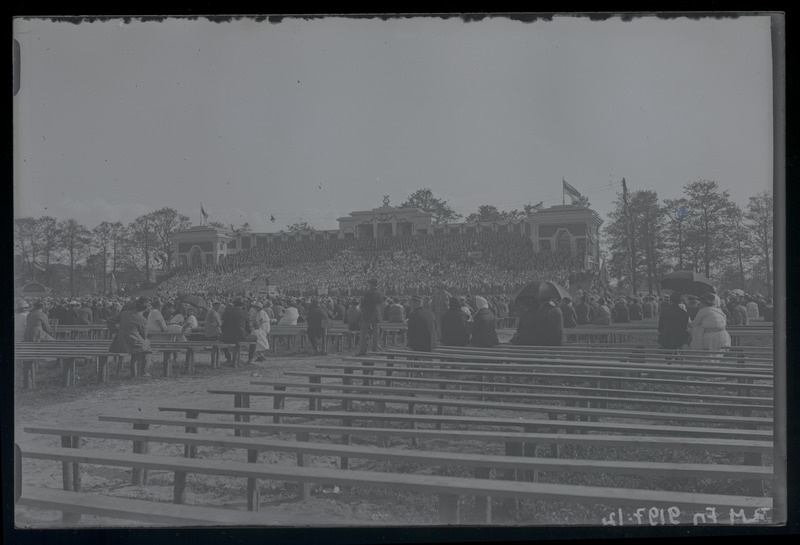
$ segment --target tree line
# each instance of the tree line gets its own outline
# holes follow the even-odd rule
[[[751,196],[745,208],[732,201],[728,191],[721,191],[714,180],[698,180],[684,185],[682,198],[660,200],[655,190],[630,191],[627,196],[627,215],[623,194],[619,194],[603,231],[603,242],[608,254],[606,262],[610,276],[617,279],[621,287],[632,288],[632,275],[637,278],[637,291],[656,291],[658,278],[674,270],[691,270],[703,274],[724,288],[763,291],[772,296],[773,252],[773,196],[769,190]],[[631,266],[631,245],[633,249],[633,270]]]
[[[191,225],[189,217],[168,206],[138,217],[128,224],[104,221],[91,229],[74,219],[58,220],[51,216],[15,218],[14,223],[14,235],[15,255],[19,257],[23,279],[37,281],[61,293],[67,292],[72,296],[85,291],[111,292],[112,277],[122,284],[132,286],[147,286],[152,280],[155,269],[170,270],[173,252],[172,237],[176,231],[186,229]]]

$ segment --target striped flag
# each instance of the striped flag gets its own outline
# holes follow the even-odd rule
[[[573,201],[579,200],[582,196],[578,190],[577,190],[563,179],[562,177],[563,191],[565,194],[570,196]]]

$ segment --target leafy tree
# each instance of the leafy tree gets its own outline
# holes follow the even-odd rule
[[[772,297],[772,265],[774,237],[773,236],[774,206],[772,193],[767,190],[749,198],[745,217],[751,232],[750,244],[754,253],[758,258],[760,266],[763,270],[766,281],[768,296]]]
[[[131,255],[133,263],[140,261],[143,265],[146,281],[144,282],[149,283],[151,279],[151,264],[154,249],[158,243],[153,224],[153,215],[150,213],[137,217],[128,227],[130,235],[131,249]],[[136,259],[137,253],[140,259]]]
[[[650,294],[656,286],[656,280],[667,270],[666,242],[664,232],[666,217],[664,208],[659,202],[656,192],[651,190],[631,191],[628,196],[628,209],[631,225],[631,230],[636,236],[634,263],[637,278],[645,278]],[[608,269],[612,276],[620,279],[622,285],[631,286],[635,292],[640,286],[633,286],[631,275],[631,248],[624,210],[623,196],[619,193],[614,209],[609,215],[609,221],[604,228],[605,239],[610,251],[610,257],[607,262]]]
[[[287,226],[290,233],[296,233],[308,231],[313,230],[306,221],[298,222]]]
[[[41,253],[44,257],[44,262],[45,274],[49,287],[52,287],[52,275],[51,264],[59,258],[57,252],[60,247],[60,237],[61,235],[59,222],[54,217],[48,216],[43,216],[38,219],[38,228],[40,233],[41,249]]]
[[[748,267],[753,254],[752,249],[751,237],[745,222],[744,212],[739,205],[732,202],[727,216],[729,245],[731,249],[731,257],[734,267],[738,274],[739,288],[746,289],[745,267]]]
[[[573,199],[571,204],[578,207],[585,208],[590,208],[591,204],[588,197],[584,195],[581,196],[581,197],[577,199]]]
[[[687,219],[689,214],[688,205],[688,201],[684,198],[677,199],[668,199],[664,201],[664,206],[665,212],[669,220],[666,225],[666,237],[668,245],[673,254],[678,256],[678,270],[684,270],[684,256],[687,250],[686,245],[686,239]]]
[[[434,223],[438,224],[443,223],[452,223],[463,217],[448,205],[446,200],[436,198],[430,189],[424,188],[416,191],[409,196],[406,201],[401,204],[399,208],[416,208],[424,212],[432,214]]]
[[[469,223],[480,222],[491,222],[509,220],[516,220],[525,218],[528,214],[524,211],[515,210],[507,211],[500,211],[493,205],[480,205],[478,211],[479,212],[469,214],[464,220]]]
[[[730,241],[727,233],[728,225],[727,218],[731,212],[732,203],[728,191],[720,192],[716,181],[700,180],[696,182],[687,183],[684,187],[690,213],[688,217],[687,245],[696,257],[695,265],[709,278],[720,268],[731,253]]]
[[[59,222],[60,240],[62,251],[65,252],[68,262],[70,295],[75,297],[75,287],[76,269],[84,254],[91,240],[91,232],[83,225],[73,218]]]
[[[35,218],[30,217],[14,219],[14,246],[16,254],[22,258],[23,266],[23,277],[35,279],[36,267],[36,260],[40,250],[38,222]]]
[[[154,253],[163,266],[163,269],[169,270],[171,267],[172,257],[174,253],[173,242],[173,237],[176,231],[188,229],[191,224],[188,216],[178,213],[175,209],[168,207],[164,207],[151,213],[151,220],[152,230],[154,234]]]
[[[543,201],[539,201],[539,202],[534,204],[530,203],[525,204],[523,208],[525,215],[528,216],[537,212],[543,208]]]
[[[111,253],[112,242],[113,236],[110,222],[104,221],[92,229],[92,245],[97,252],[94,265],[102,271],[102,289],[104,293],[108,292],[106,279],[108,268],[109,257]]]

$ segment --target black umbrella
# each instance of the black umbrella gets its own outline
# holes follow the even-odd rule
[[[195,295],[186,295],[181,298],[179,302],[184,303],[200,308],[204,308],[206,309],[210,308],[206,301],[202,297]]]
[[[691,271],[682,270],[670,273],[661,278],[659,281],[661,288],[688,294],[701,295],[704,293],[715,293],[716,291],[710,280],[702,274]]]
[[[524,286],[516,295],[515,298],[526,297],[533,297],[540,300],[553,299],[559,300],[565,297],[571,297],[570,293],[560,285],[551,281],[533,281]]]

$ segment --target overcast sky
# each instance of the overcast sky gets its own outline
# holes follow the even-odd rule
[[[285,19],[278,24],[248,20],[221,23],[168,19],[163,22],[111,21],[79,24],[16,19],[13,30],[21,50],[21,88],[14,100],[15,160],[15,211],[18,216],[74,217],[90,227],[106,219],[127,221],[165,205],[177,208],[199,224],[201,200],[211,219],[239,223],[247,221],[258,231],[275,231],[302,219],[317,228],[337,228],[336,217],[380,206],[385,193],[396,206],[417,188],[428,187],[465,215],[485,203],[508,209],[543,200],[547,206],[561,203],[561,177],[586,195],[604,220],[624,176],[630,189],[655,189],[663,199],[679,197],[684,183],[712,178],[743,206],[748,196],[772,187],[772,70],[769,17],[748,17],[736,19],[596,21],[570,16],[528,24],[497,17],[476,22],[424,17],[394,20],[331,18],[311,20]]]

